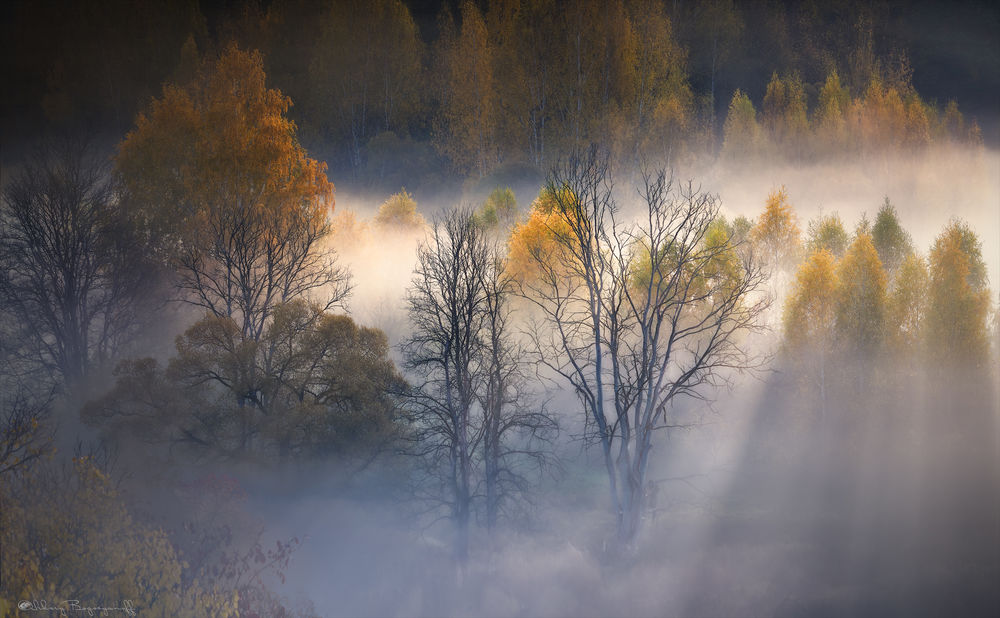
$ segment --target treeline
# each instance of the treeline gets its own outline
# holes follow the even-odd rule
[[[138,11],[122,6],[72,6],[50,26],[47,9],[38,4],[12,9],[19,28],[10,39],[22,51],[10,69],[29,84],[8,103],[12,112],[29,119],[41,109],[50,123],[123,131],[164,80],[183,81],[203,54],[214,55],[230,41],[262,52],[270,80],[296,104],[291,110],[305,144],[338,171],[361,182],[397,184],[405,166],[410,186],[433,182],[445,167],[453,173],[482,176],[503,165],[527,165],[544,170],[562,155],[595,141],[608,145],[616,159],[624,162],[725,152],[737,160],[755,155],[802,157],[919,146],[944,140],[978,143],[980,136],[975,122],[966,122],[948,93],[925,100],[913,86],[909,47],[920,42],[909,19],[921,7],[850,1],[827,3],[660,2],[653,0],[584,1],[565,6],[544,0],[443,3],[436,14],[413,13],[402,0],[308,2],[288,0],[205,14],[194,4],[165,0],[143,3]],[[31,33],[57,27],[56,45],[39,48]]]
[[[763,155],[772,159],[805,160],[919,150],[934,142],[967,145],[982,145],[981,129],[974,120],[968,124],[953,100],[943,109],[923,101],[913,88],[905,74],[892,77],[874,75],[859,96],[853,96],[836,71],[832,71],[820,89],[816,106],[808,107],[804,84],[799,77],[772,75],[758,111],[747,94],[739,89],[734,93],[725,119],[722,157],[731,162],[752,161]]]

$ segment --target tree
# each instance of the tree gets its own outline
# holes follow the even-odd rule
[[[808,127],[805,94],[801,80],[797,77],[788,76],[781,78],[774,72],[767,86],[762,106],[764,126],[768,129],[771,140],[785,153],[794,153],[800,150],[802,140]]]
[[[28,466],[49,451],[55,434],[50,425],[50,405],[53,398],[50,390],[40,389],[38,384],[29,384],[20,376],[9,370],[7,359],[0,357],[0,477]]]
[[[699,3],[695,8],[695,28],[702,40],[700,45],[691,47],[698,50],[706,50],[710,58],[710,77],[709,100],[712,117],[711,128],[714,136],[717,127],[715,120],[716,98],[716,75],[723,62],[727,60],[737,43],[744,27],[740,13],[732,0],[713,0],[709,2]]]
[[[760,251],[765,265],[776,278],[789,269],[797,262],[800,249],[800,232],[794,210],[789,202],[786,189],[782,187],[768,195],[764,211],[751,232],[751,240]]]
[[[384,231],[419,231],[425,227],[426,223],[422,215],[418,212],[416,200],[403,188],[401,191],[390,196],[380,207],[374,219],[374,225]]]
[[[885,330],[886,290],[887,284],[886,275],[869,234],[858,234],[838,266],[837,271],[839,282],[836,307],[836,324],[838,333],[845,351],[859,356],[853,360],[864,360],[872,357],[880,348],[884,340]]]
[[[895,277],[889,294],[887,310],[887,323],[889,327],[890,343],[901,357],[915,359],[922,343],[922,330],[925,313],[928,284],[928,275],[925,261],[915,253],[910,253],[903,261]]]
[[[57,380],[72,386],[86,378],[94,367],[111,361],[124,344],[129,342],[156,299],[157,270],[150,260],[135,218],[118,199],[116,188],[103,161],[84,142],[65,141],[40,149],[17,176],[3,189],[0,211],[0,261],[5,265],[0,275],[0,308],[12,318],[22,331],[16,338],[25,344],[17,353],[28,355],[48,369]]]
[[[420,248],[413,284],[408,293],[409,316],[415,330],[403,346],[407,366],[422,378],[410,394],[410,409],[415,428],[415,453],[420,456],[426,478],[420,490],[429,500],[447,508],[456,529],[455,550],[458,562],[463,565],[469,554],[469,527],[477,504],[484,497],[487,526],[492,530],[504,502],[526,491],[526,478],[517,470],[527,456],[528,461],[544,462],[544,454],[530,447],[533,439],[542,437],[554,426],[544,411],[531,410],[523,388],[521,351],[511,340],[507,299],[510,283],[497,247],[492,244],[469,210],[453,210],[440,222],[435,222],[431,239]],[[517,432],[524,432],[520,448],[511,446]]]
[[[814,120],[816,131],[821,140],[821,145],[831,149],[839,149],[846,146],[846,118],[849,111],[851,100],[849,90],[842,85],[837,71],[833,70],[828,75],[819,94],[819,98]]]
[[[85,420],[115,435],[156,443],[177,444],[198,455],[230,459],[265,457],[289,458],[338,457],[354,472],[366,466],[397,437],[397,396],[404,386],[389,357],[386,335],[375,329],[358,327],[349,317],[331,314],[300,299],[275,307],[273,319],[259,340],[243,338],[238,323],[227,317],[206,316],[177,339],[177,353],[164,372],[152,358],[121,363],[116,386],[110,393],[83,409]]]
[[[952,221],[936,238],[929,255],[929,288],[927,313],[925,323],[928,351],[944,365],[976,367],[984,367],[989,357],[986,324],[990,303],[985,262],[983,261],[979,239],[967,225],[959,221]]]
[[[490,42],[483,16],[473,2],[464,2],[461,6],[461,24],[454,37],[443,36],[439,42],[442,46],[439,71],[443,80],[443,95],[440,110],[439,124],[436,128],[438,147],[452,162],[459,171],[476,173],[482,178],[498,161],[496,146],[496,100],[493,67],[494,46]]]
[[[723,151],[729,157],[736,160],[740,160],[757,152],[760,146],[761,135],[756,112],[752,102],[745,93],[738,89],[734,93],[730,102],[724,126],[724,136]]]
[[[570,385],[581,403],[591,437],[601,446],[618,536],[623,545],[630,546],[638,535],[647,487],[647,465],[658,431],[679,424],[671,415],[671,404],[680,396],[709,397],[706,389],[728,378],[727,371],[754,367],[755,360],[741,337],[755,329],[768,301],[756,297],[766,278],[751,253],[740,253],[729,236],[708,238],[721,206],[715,197],[673,184],[664,171],[647,177],[640,191],[645,209],[637,224],[620,222],[607,159],[594,148],[572,158],[552,172],[546,187],[556,203],[553,212],[565,231],[552,235],[562,251],[544,261],[535,253],[540,276],[521,284],[521,294],[545,316],[548,329],[534,334],[541,362]]]
[[[565,249],[557,240],[557,236],[569,234],[569,230],[556,211],[558,202],[554,192],[547,187],[543,187],[538,196],[532,203],[527,220],[515,225],[511,232],[508,244],[507,272],[514,279],[522,282],[538,278],[542,273],[538,266],[542,263],[556,264],[561,263],[566,256]],[[575,199],[570,195],[566,195],[558,199],[565,200]],[[565,187],[559,191],[569,191]]]
[[[894,277],[904,261],[913,251],[912,241],[909,234],[900,225],[897,213],[895,208],[886,197],[877,214],[876,219],[871,231],[872,239],[880,259],[890,278]]]
[[[424,51],[417,28],[405,4],[397,0],[360,1],[348,0],[331,3],[322,18],[320,36],[314,43],[308,71],[311,97],[307,105],[306,115],[325,138],[346,146],[344,154],[356,174],[363,165],[364,148],[367,142],[380,133],[390,131],[403,137],[419,120],[418,115],[424,110],[421,93],[423,78],[421,62]]]
[[[626,111],[624,137],[629,147],[622,158],[637,164],[649,156],[665,156],[669,160],[677,148],[690,120],[693,98],[685,72],[686,53],[675,39],[671,22],[661,2],[636,1],[628,4],[627,19],[620,46],[628,48],[630,53],[619,53],[625,61],[621,77],[620,106]]]
[[[799,268],[790,294],[785,304],[784,323],[786,341],[791,352],[804,359],[813,371],[820,391],[821,420],[827,417],[827,405],[828,361],[836,342],[835,322],[837,295],[840,284],[836,270],[836,258],[828,248],[816,248]]]
[[[816,219],[810,221],[808,225],[806,249],[811,253],[824,250],[830,251],[836,259],[842,257],[846,251],[849,243],[849,237],[838,214],[833,213],[826,216],[821,215]]]
[[[517,219],[518,210],[515,195],[509,187],[496,187],[475,213],[476,220],[479,225],[487,229],[499,228],[505,230],[509,229]]]
[[[327,216],[332,206],[333,187],[324,174],[324,165],[308,157],[295,138],[295,125],[284,116],[291,102],[277,90],[266,88],[261,56],[230,45],[216,58],[204,61],[196,78],[188,84],[165,86],[162,98],[154,100],[121,145],[116,162],[129,202],[165,240],[165,251],[178,276],[178,286],[185,300],[219,318],[233,318],[245,338],[259,340],[276,306],[304,295],[323,295],[320,303],[326,310],[339,304],[349,292],[348,274],[335,266],[332,256],[319,251],[319,243],[329,230]]]

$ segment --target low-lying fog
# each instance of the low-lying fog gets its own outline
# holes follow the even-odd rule
[[[587,449],[578,439],[583,417],[573,396],[549,383],[548,402],[563,424],[557,446],[562,466],[545,477],[520,522],[501,528],[491,556],[485,538],[475,533],[469,569],[460,574],[452,562],[447,522],[432,522],[394,495],[395,484],[370,471],[348,487],[324,480],[335,471],[301,471],[258,486],[250,479],[251,506],[267,523],[270,536],[307,538],[287,569],[288,583],[276,589],[295,605],[312,603],[319,614],[337,616],[455,615],[516,616],[651,616],[986,615],[998,609],[1000,570],[1000,416],[993,384],[928,381],[919,372],[904,377],[903,397],[837,392],[830,395],[832,418],[842,409],[844,422],[818,422],[782,364],[779,323],[758,344],[775,354],[767,372],[737,378],[732,389],[719,392],[711,407],[691,401],[682,413],[697,426],[660,436],[650,468],[656,489],[635,556],[616,555],[606,479],[597,449]],[[939,149],[927,154],[830,164],[717,166],[707,171],[677,171],[721,196],[726,215],[759,216],[769,191],[784,185],[802,228],[819,213],[837,212],[850,232],[864,212],[871,221],[887,195],[922,255],[949,219],[963,218],[980,237],[993,291],[1000,280],[1000,152]],[[359,322],[381,327],[397,345],[407,328],[403,297],[414,267],[416,238],[368,238],[339,252],[355,276],[350,311]],[[386,196],[353,196],[340,191],[336,206],[368,219]],[[421,212],[430,220],[443,206],[435,196],[416,196]],[[523,213],[538,187],[514,187]]]

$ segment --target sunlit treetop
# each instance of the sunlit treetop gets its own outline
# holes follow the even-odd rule
[[[878,350],[884,338],[887,278],[869,234],[858,234],[837,267],[839,283],[836,322],[838,331],[846,348],[850,351],[866,354],[870,354]]]
[[[935,240],[929,255],[929,290],[926,323],[928,353],[949,363],[975,366],[984,364],[988,358],[987,320],[990,302],[985,263],[982,258],[980,242],[973,231],[963,222],[953,220]]]
[[[409,193],[404,189],[392,195],[381,205],[374,219],[374,225],[384,231],[395,231],[422,230],[427,222],[417,210],[417,203]]]
[[[821,346],[816,349],[820,352],[832,344],[832,333],[839,282],[835,256],[827,249],[818,249],[813,251],[798,269],[791,293],[785,304],[784,315],[784,325],[786,340],[793,348],[805,346]]]
[[[791,267],[798,256],[801,242],[797,217],[789,201],[786,189],[782,187],[768,195],[764,211],[751,232],[751,240],[763,253],[769,267],[776,270],[784,270]]]
[[[576,201],[569,187],[555,191],[550,187],[545,187],[540,191],[539,195],[532,203],[527,220],[515,225],[508,242],[508,274],[523,282],[529,281],[542,275],[543,265],[558,269],[566,264],[569,254],[560,238],[569,238],[573,232],[568,218],[575,215],[566,212],[567,207],[571,210]]]

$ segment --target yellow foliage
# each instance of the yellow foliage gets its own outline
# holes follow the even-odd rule
[[[800,232],[794,210],[789,202],[786,189],[783,185],[779,190],[771,192],[768,196],[764,212],[750,233],[751,240],[763,253],[768,265],[773,269],[782,270],[790,266],[798,256],[800,248]]]
[[[954,364],[982,365],[988,362],[987,321],[990,303],[984,264],[978,239],[968,227],[958,222],[953,222],[937,237],[929,255],[930,264],[928,306],[926,320],[928,351],[932,356]]]
[[[839,283],[836,267],[836,258],[829,250],[819,249],[810,254],[808,258],[798,269],[792,291],[785,305],[784,324],[786,339],[792,347],[799,348],[813,346],[825,348],[831,345],[835,313],[836,296]]]
[[[852,350],[870,352],[878,348],[884,338],[887,277],[869,233],[862,233],[857,235],[838,267],[839,288],[837,295],[837,327],[843,342]]]
[[[888,309],[887,313],[890,339],[889,343],[898,353],[915,352],[920,342],[921,329],[926,301],[928,275],[924,260],[913,252],[904,258],[894,281],[894,285],[888,300]]]
[[[573,234],[570,223],[572,214],[566,212],[565,205],[570,205],[570,211],[575,201],[568,188],[561,189],[558,196],[549,188],[544,188],[531,206],[530,213],[527,220],[516,225],[512,231],[508,244],[507,274],[519,281],[530,281],[542,275],[542,267],[552,268],[556,273],[567,268],[571,259],[569,251],[560,238],[567,239]]]
[[[401,191],[390,196],[380,207],[374,219],[374,225],[384,231],[411,231],[423,229],[426,223],[423,217],[417,210],[417,205],[414,198],[403,188]]]

